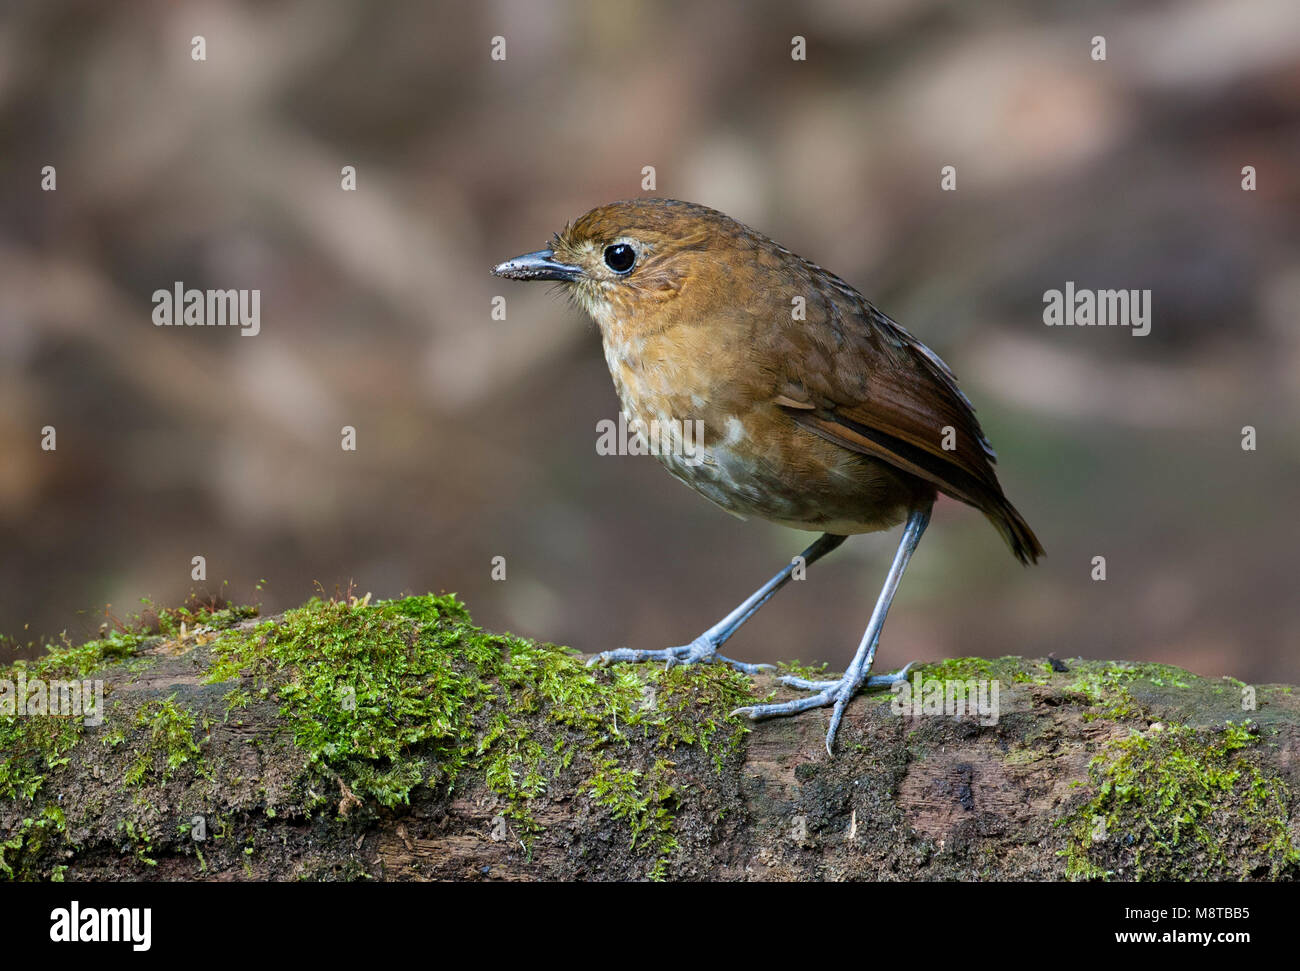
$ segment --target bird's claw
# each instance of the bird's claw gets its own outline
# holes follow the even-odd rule
[[[772,664],[752,664],[735,660],[716,653],[717,644],[701,636],[689,644],[658,650],[644,650],[621,648],[603,652],[592,657],[586,663],[587,667],[602,667],[614,662],[630,662],[663,661],[665,672],[676,666],[685,666],[695,664],[724,663],[743,673],[752,674],[775,669]]]
[[[784,702],[745,706],[735,709],[729,714],[733,717],[746,717],[754,721],[797,714],[819,707],[833,707],[825,742],[829,756],[847,704],[864,684],[867,688],[888,686],[903,680],[916,662],[910,662],[898,671],[891,674],[866,677],[860,674],[855,680],[848,672],[839,681],[812,681],[791,676],[782,677],[782,682],[790,687],[814,692],[806,697]]]

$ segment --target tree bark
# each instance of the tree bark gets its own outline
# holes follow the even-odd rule
[[[454,774],[414,744],[416,783],[390,806],[371,776],[399,760],[315,747],[287,714],[307,665],[266,658],[225,681],[211,680],[224,638],[266,631],[245,618],[225,629],[202,628],[143,639],[90,675],[104,681],[107,711],[103,725],[85,727],[61,759],[29,733],[42,716],[9,718],[8,779],[41,770],[38,788],[0,798],[1,878],[70,880],[419,879],[463,880],[656,879],[682,880],[1293,879],[1297,873],[1297,759],[1300,713],[1292,688],[1207,679],[1165,666],[1076,660],[970,659],[917,668],[910,701],[888,692],[858,696],[849,707],[832,756],[824,750],[827,710],[749,725],[726,716],[741,676],[710,665],[666,673],[640,665],[591,673],[554,650],[465,628],[458,638],[482,637],[520,664],[540,656],[558,664],[535,698],[518,685],[476,713]],[[643,690],[646,700],[582,731],[556,724],[557,696],[570,682],[593,691],[582,707],[595,711],[607,693]],[[939,712],[929,683],[975,698],[997,684],[997,714]],[[755,696],[797,697],[769,674],[752,679]],[[654,725],[637,723],[637,707],[656,712]],[[336,610],[373,610],[358,601]]]

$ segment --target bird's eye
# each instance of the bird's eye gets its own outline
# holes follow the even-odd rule
[[[604,251],[604,259],[607,266],[616,273],[625,274],[633,268],[636,260],[636,253],[631,245],[624,243],[618,243],[606,247]]]

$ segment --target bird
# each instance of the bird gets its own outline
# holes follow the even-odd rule
[[[1045,553],[1027,522],[1005,496],[994,471],[996,456],[952,370],[941,358],[840,277],[716,209],[680,200],[643,198],[614,202],[593,208],[554,235],[548,247],[504,261],[491,270],[498,278],[553,282],[596,322],[624,419],[643,437],[647,428],[659,431],[656,456],[672,475],[718,506],[743,519],[754,517],[821,535],[741,604],[688,644],[662,649],[619,648],[598,653],[588,663],[663,661],[667,666],[722,662],[751,675],[773,666],[736,661],[719,653],[721,646],[792,577],[844,543],[848,536],[903,527],[901,538],[860,644],[842,678],[818,681],[787,675],[780,680],[806,694],[791,701],[744,706],[731,713],[754,721],[830,707],[825,746],[830,755],[847,705],[862,687],[885,687],[905,679],[911,664],[892,674],[870,675],[887,612],[940,493],[982,511],[1020,562],[1029,566]]]

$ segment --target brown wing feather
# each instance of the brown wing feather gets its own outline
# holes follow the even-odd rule
[[[993,468],[996,457],[953,373],[936,354],[865,300],[846,283],[814,266],[816,292],[827,295],[809,308],[807,324],[793,341],[804,346],[787,357],[788,380],[776,400],[798,424],[844,447],[879,458],[936,486],[939,490],[986,513],[1021,562],[1034,562],[1044,551],[1030,528],[1004,495]],[[946,436],[953,448],[944,449]]]

